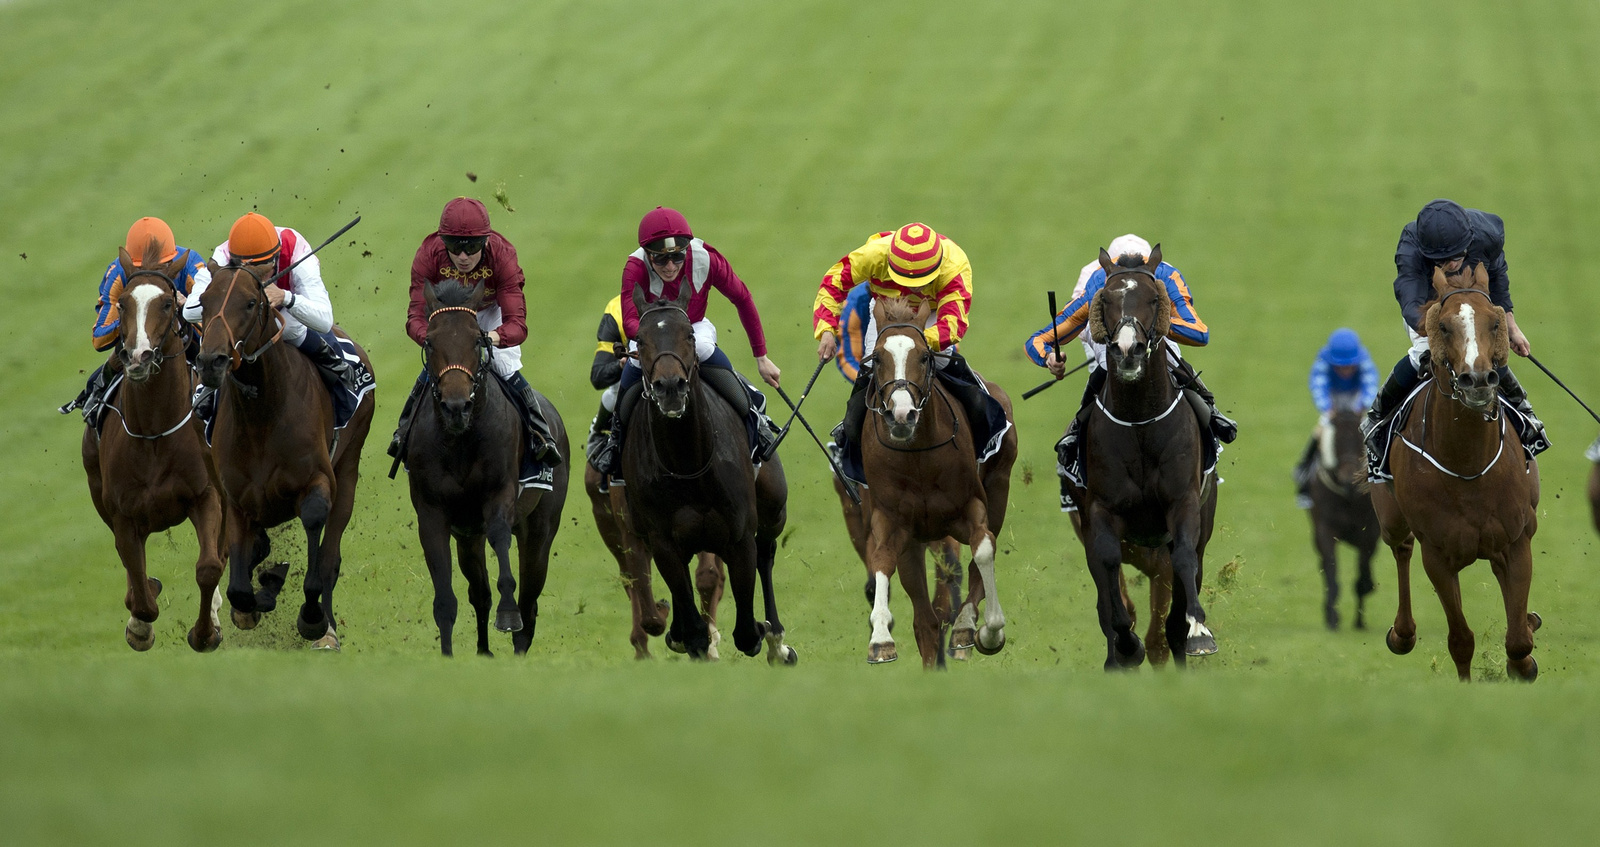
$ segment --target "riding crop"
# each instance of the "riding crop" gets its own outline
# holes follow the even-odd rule
[[[842,471],[833,457],[832,453],[828,451],[805,418],[799,412],[798,405],[790,400],[786,393],[779,387],[775,387],[780,396],[793,411],[793,417],[798,419],[825,455],[833,472],[843,485],[847,494],[856,506],[861,506],[861,500],[851,481],[843,475]],[[805,394],[800,398],[804,400]],[[813,380],[817,377],[814,373]]]
[[[1087,359],[1084,363],[1063,374],[1061,378],[1054,378],[1039,385],[1029,390],[1022,395],[1022,399],[1026,400],[1046,390],[1064,378],[1068,374],[1075,372],[1088,364]],[[1057,311],[1056,295],[1054,290],[1047,291],[1052,331],[1056,329]],[[1052,345],[1056,359],[1060,360],[1059,338],[1052,337]]]
[[[1600,422],[1600,415],[1598,415],[1568,387],[1537,359],[1530,354],[1526,357],[1531,361],[1548,376],[1559,386],[1564,390],[1598,422]]]
[[[289,273],[300,264],[341,236],[360,222],[361,218],[359,215],[315,248],[283,270],[276,273],[262,284],[264,287]]]
[[[819,360],[818,366],[814,371],[796,403],[792,404],[793,411],[791,416],[779,432],[775,443],[774,450],[785,439],[795,418],[799,413],[799,406],[804,403],[827,360]]]

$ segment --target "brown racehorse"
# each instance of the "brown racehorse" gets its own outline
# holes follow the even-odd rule
[[[1070,490],[1082,513],[1085,556],[1097,589],[1097,613],[1107,645],[1106,671],[1139,666],[1147,654],[1146,646],[1134,636],[1121,571],[1127,545],[1166,549],[1172,569],[1172,598],[1163,629],[1172,658],[1182,668],[1188,656],[1215,654],[1217,647],[1199,598],[1205,549],[1212,533],[1216,506],[1216,477],[1203,469],[1202,429],[1170,373],[1166,338],[1171,321],[1169,296],[1154,275],[1162,259],[1159,244],[1142,265],[1127,256],[1115,263],[1102,248],[1099,260],[1107,281],[1090,304],[1089,329],[1094,340],[1106,344],[1108,377],[1082,430],[1086,488]]]
[[[1527,609],[1532,576],[1531,540],[1536,531],[1539,478],[1537,462],[1525,458],[1511,420],[1501,412],[1496,368],[1505,364],[1510,350],[1505,311],[1489,301],[1487,272],[1480,263],[1454,281],[1436,268],[1433,281],[1436,300],[1425,310],[1425,324],[1435,376],[1424,387],[1390,451],[1392,482],[1371,489],[1383,539],[1393,552],[1398,571],[1399,609],[1385,643],[1397,654],[1409,653],[1416,645],[1416,624],[1412,613],[1409,574],[1414,539],[1421,543],[1424,568],[1444,608],[1448,625],[1448,648],[1461,680],[1468,680],[1476,641],[1462,611],[1459,572],[1479,559],[1488,559],[1501,588],[1507,620],[1507,675],[1532,682],[1538,674],[1532,635],[1542,621]]]
[[[1333,412],[1327,425],[1320,432],[1315,474],[1309,486],[1312,503],[1309,515],[1313,530],[1313,538],[1325,584],[1324,609],[1325,625],[1335,631],[1341,622],[1337,606],[1340,590],[1338,579],[1337,544],[1341,541],[1356,547],[1358,576],[1355,585],[1357,604],[1354,628],[1365,629],[1364,602],[1374,589],[1371,563],[1379,542],[1379,529],[1367,480],[1366,449],[1360,427],[1362,412],[1344,409]]]
[[[966,414],[936,379],[934,357],[924,333],[928,312],[926,301],[914,309],[904,298],[878,299],[873,308],[879,331],[873,355],[875,363],[861,439],[863,471],[868,485],[866,558],[874,583],[868,661],[876,665],[897,659],[897,649],[890,631],[889,579],[898,569],[901,583],[913,605],[913,628],[924,669],[944,665],[942,643],[946,627],[952,627],[951,644],[959,648],[972,645],[988,656],[1005,646],[1004,620],[994,581],[995,538],[1004,522],[1009,493],[1010,473],[1017,451],[1016,428],[1008,428],[998,452],[980,466]],[[969,592],[952,626],[949,590],[942,581],[936,598],[944,604],[937,609],[929,599],[923,545],[949,537],[966,540],[974,555],[969,565]],[[996,384],[986,383],[990,393],[1011,416],[1010,399]],[[983,602],[984,623],[977,625],[978,602]]]
[[[266,277],[250,266],[221,266],[208,261],[213,280],[202,295],[204,336],[197,365],[203,383],[219,389],[213,436],[213,453],[225,496],[230,576],[227,592],[235,624],[248,630],[276,606],[276,590],[252,591],[251,570],[264,551],[258,541],[263,530],[299,517],[306,533],[308,563],[304,583],[305,601],[296,622],[297,631],[317,649],[339,649],[332,599],[341,561],[340,542],[353,508],[361,450],[370,427],[375,397],[365,396],[347,425],[335,437],[333,404],[314,364],[303,354],[280,342],[283,322],[262,291]],[[371,369],[364,350],[360,359]]]
[[[625,494],[621,485],[601,491],[602,474],[591,465],[585,464],[585,487],[591,502],[592,511],[601,539],[617,563],[620,581],[630,604],[632,624],[629,639],[636,651],[636,659],[649,659],[648,636],[664,634],[666,617],[670,612],[670,604],[664,600],[655,600],[651,589],[649,552],[627,527]],[[717,608],[723,595],[726,581],[725,565],[715,555],[702,551],[698,555],[694,578],[702,616],[709,626],[711,643],[706,654],[708,659],[718,659],[719,632],[716,627]],[[643,558],[640,563],[630,563],[629,556],[636,554]],[[654,610],[654,614],[646,614],[646,608]]]
[[[125,248],[118,253],[125,286],[118,304],[120,318],[118,355],[125,379],[107,412],[103,435],[86,426],[81,453],[94,507],[113,532],[127,578],[125,603],[131,614],[125,629],[125,641],[138,652],[152,647],[161,583],[146,573],[145,545],[149,535],[189,521],[195,529],[199,550],[195,571],[200,593],[199,616],[186,637],[191,648],[202,653],[215,649],[222,640],[217,617],[220,599],[222,511],[216,476],[199,419],[192,414],[193,375],[183,357],[189,329],[181,318],[172,281],[185,265],[183,256],[162,265],[160,244],[152,239],[137,270]]]

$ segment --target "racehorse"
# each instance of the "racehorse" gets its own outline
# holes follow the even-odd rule
[[[297,632],[317,649],[339,649],[332,599],[341,561],[340,539],[352,513],[361,451],[370,426],[375,401],[368,391],[344,429],[336,431],[333,404],[315,366],[307,356],[280,343],[284,323],[263,292],[265,281],[252,267],[207,262],[213,280],[202,295],[203,337],[197,365],[202,383],[218,389],[212,441],[213,453],[226,502],[226,532],[230,576],[227,591],[235,625],[245,630],[256,626],[262,613],[274,610],[282,577],[269,582],[264,571],[261,592],[252,591],[252,568],[266,555],[265,530],[298,516],[306,533],[308,564],[303,585],[305,600],[296,621]],[[362,362],[371,370],[365,351],[356,347]]]
[[[180,316],[173,281],[185,264],[182,256],[162,265],[160,244],[153,239],[145,249],[141,268],[136,269],[126,248],[118,251],[125,286],[118,302],[120,316],[118,357],[124,377],[116,397],[106,408],[118,421],[106,421],[103,434],[88,424],[82,441],[82,458],[94,507],[113,533],[128,583],[124,602],[131,614],[125,629],[125,640],[137,652],[152,647],[161,582],[146,573],[145,545],[149,535],[189,521],[196,531],[199,553],[194,572],[200,591],[199,616],[186,637],[191,648],[202,653],[215,649],[222,640],[217,617],[220,599],[222,511],[214,467],[191,403],[195,377],[183,357],[190,330]]]
[[[496,629],[513,633],[514,653],[525,655],[533,638],[552,543],[558,528],[567,490],[568,464],[555,467],[550,490],[518,484],[525,436],[518,410],[491,374],[491,341],[476,319],[484,299],[484,283],[469,288],[455,283],[423,286],[428,329],[423,347],[425,373],[432,387],[431,402],[418,405],[406,453],[411,500],[418,516],[417,530],[434,588],[433,610],[442,654],[450,657],[458,603],[452,585],[450,542],[455,539],[460,568],[468,583],[468,597],[476,613],[477,654],[492,657],[488,641],[490,590],[484,550],[486,538],[498,561]],[[558,411],[542,394],[538,399],[562,455],[567,455],[567,436]],[[510,541],[516,536],[521,590],[510,568]]]
[[[642,411],[629,417],[623,455],[626,514],[632,533],[645,543],[629,561],[630,576],[645,616],[656,612],[648,594],[646,548],[672,595],[672,619],[667,635],[669,648],[681,647],[693,658],[707,658],[711,644],[709,625],[696,611],[686,563],[696,552],[712,552],[724,561],[736,608],[733,640],[738,651],[754,657],[767,642],[769,663],[796,664],[797,652],[784,642],[771,576],[778,538],[786,522],[787,487],[782,465],[776,454],[755,473],[749,458],[743,410],[736,410],[700,379],[691,326],[685,308],[693,288],[685,284],[677,300],[646,303],[642,287],[635,287],[634,302],[640,316],[636,355],[643,374]],[[765,620],[758,623],[753,614],[754,582],[758,575],[763,588]]]
[[[1216,504],[1216,477],[1204,469],[1203,429],[1169,371],[1166,339],[1172,313],[1168,294],[1154,274],[1162,259],[1158,244],[1144,264],[1129,256],[1117,264],[1102,248],[1099,259],[1107,282],[1090,303],[1089,330],[1094,341],[1106,344],[1108,380],[1083,426],[1085,487],[1071,489],[1084,521],[1083,541],[1087,563],[1096,585],[1098,617],[1107,642],[1106,670],[1137,667],[1148,651],[1134,634],[1120,576],[1124,545],[1165,549],[1170,557],[1172,598],[1165,622],[1166,641],[1174,661],[1182,668],[1188,656],[1212,654],[1217,649],[1199,598],[1205,548],[1212,533]]]
[[[879,331],[873,355],[873,374],[868,396],[869,410],[861,435],[862,468],[872,495],[863,501],[867,530],[866,559],[873,581],[869,663],[880,664],[896,660],[898,651],[890,631],[889,579],[898,569],[901,583],[913,606],[913,628],[924,669],[943,667],[946,630],[955,648],[973,646],[987,656],[1003,649],[1005,620],[996,589],[994,570],[995,540],[1004,520],[1009,495],[1010,471],[1018,449],[1015,428],[1008,428],[997,453],[980,465],[971,422],[936,378],[934,356],[924,333],[929,309],[925,301],[913,308],[904,298],[880,299],[872,307]],[[951,625],[950,594],[943,580],[936,598],[945,604],[937,608],[929,601],[923,545],[949,537],[966,540],[974,555],[969,565],[969,593]],[[1011,419],[1010,399],[996,384],[985,385]],[[978,602],[983,602],[984,623],[977,626]]]
[[[603,542],[616,561],[620,580],[630,604],[632,624],[629,639],[636,651],[635,659],[649,659],[648,638],[665,632],[665,617],[670,611],[670,604],[664,600],[655,600],[651,589],[648,552],[627,526],[624,486],[602,488],[603,474],[586,463],[584,480],[597,528]],[[700,598],[702,616],[707,622],[711,635],[707,658],[717,659],[720,632],[716,628],[716,612],[725,589],[726,571],[720,559],[710,553],[700,552],[693,581]],[[641,555],[643,562],[636,567],[630,566],[629,555]],[[631,575],[636,572],[641,574],[639,583]]]
[[[1505,364],[1509,354],[1509,329],[1504,310],[1490,302],[1487,273],[1480,262],[1473,269],[1465,287],[1457,287],[1437,268],[1432,281],[1436,298],[1426,309],[1424,331],[1428,337],[1434,377],[1418,390],[1416,404],[1396,435],[1401,445],[1390,448],[1392,483],[1373,486],[1372,497],[1384,541],[1393,550],[1398,572],[1399,608],[1385,643],[1395,654],[1408,654],[1416,645],[1416,625],[1412,613],[1409,577],[1414,541],[1421,541],[1423,566],[1444,608],[1448,626],[1448,648],[1461,680],[1468,680],[1476,641],[1463,613],[1458,573],[1480,558],[1489,560],[1503,596],[1507,621],[1505,643],[1508,675],[1531,682],[1538,676],[1532,635],[1543,621],[1527,608],[1532,576],[1531,540],[1536,531],[1540,488],[1537,462],[1523,457],[1518,436],[1498,397],[1496,368]]]
[[[1355,586],[1357,605],[1354,628],[1365,629],[1364,602],[1374,589],[1371,564],[1379,539],[1379,529],[1367,480],[1366,451],[1360,427],[1362,412],[1342,408],[1333,412],[1320,434],[1315,474],[1309,486],[1312,505],[1309,511],[1314,543],[1325,583],[1324,618],[1328,629],[1336,630],[1341,622],[1337,606],[1340,589],[1338,580],[1337,543],[1342,541],[1356,548],[1358,556],[1358,576]]]

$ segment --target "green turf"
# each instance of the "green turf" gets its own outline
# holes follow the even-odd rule
[[[1582,394],[1600,398],[1588,351],[1599,298],[1585,272],[1586,241],[1600,220],[1593,140],[1600,131],[1600,11],[1588,3],[919,3],[320,3],[0,2],[0,456],[0,820],[17,843],[192,842],[204,838],[650,842],[1174,839],[1227,844],[1579,841],[1593,824],[1596,623],[1586,604],[1600,589],[1582,484],[1594,422],[1526,363],[1517,366],[1557,445],[1545,456],[1533,606],[1544,614],[1536,686],[1503,685],[1503,614],[1485,564],[1466,572],[1467,611],[1478,633],[1477,686],[1454,684],[1438,605],[1417,573],[1418,651],[1394,658],[1380,639],[1395,602],[1392,569],[1381,556],[1372,632],[1325,632],[1306,518],[1293,507],[1288,473],[1313,421],[1305,370],[1331,328],[1356,327],[1384,369],[1405,349],[1390,285],[1398,229],[1429,199],[1446,195],[1505,217],[1518,318],[1539,356]],[[654,643],[655,663],[632,662],[622,595],[577,486],[571,492],[531,655],[441,662],[409,502],[381,450],[419,360],[402,327],[410,256],[455,194],[480,196],[521,254],[535,324],[523,357],[579,444],[596,399],[585,378],[600,308],[613,292],[639,216],[657,203],[677,206],[753,287],[787,388],[811,371],[810,303],[823,270],[870,233],[919,218],[952,237],[973,257],[976,301],[966,355],[1015,394],[1041,379],[1020,344],[1045,318],[1045,289],[1065,294],[1096,247],[1129,230],[1158,242],[1190,282],[1215,343],[1191,356],[1243,432],[1226,454],[1211,568],[1238,566],[1204,598],[1223,649],[1188,679],[1163,671],[1107,680],[1083,557],[1056,508],[1050,444],[1077,400],[1079,378],[1017,408],[1021,450],[998,569],[1010,640],[1004,653],[927,677],[911,661],[868,669],[861,581],[819,453],[799,437],[785,443],[792,530],[777,562],[785,619],[802,665],[783,674],[741,658],[694,668]],[[152,539],[152,572],[166,582],[154,651],[136,656],[121,641],[123,572],[84,491],[77,422],[53,414],[97,361],[87,345],[95,283],[133,218],[162,215],[184,245],[208,250],[252,207],[318,241],[359,213],[364,221],[322,259],[339,321],[372,352],[381,387],[338,598],[345,652],[311,657],[282,613],[200,657],[182,643],[196,606],[192,532]],[[819,427],[839,415],[846,386],[830,372],[807,407]],[[736,364],[751,365],[735,315],[724,303],[711,311]],[[895,602],[909,656],[909,607]]]

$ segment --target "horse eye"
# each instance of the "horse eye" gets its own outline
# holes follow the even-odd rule
[[[248,309],[252,309],[256,308],[257,304],[257,300],[253,299],[247,300],[246,307]]]

